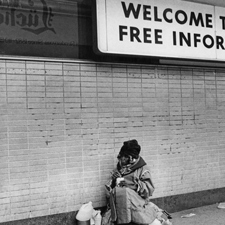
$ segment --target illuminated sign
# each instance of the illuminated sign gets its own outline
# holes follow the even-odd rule
[[[162,57],[207,60],[225,60],[225,8],[188,2],[173,0],[96,0],[97,34],[97,47],[100,52],[105,53],[133,55]]]

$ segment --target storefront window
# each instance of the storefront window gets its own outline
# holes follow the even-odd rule
[[[22,56],[29,57],[29,56],[40,57],[69,58],[73,59],[87,57],[89,54],[84,52],[92,46],[92,35],[91,30],[92,26],[91,19],[91,0],[0,0],[0,54],[3,56]]]

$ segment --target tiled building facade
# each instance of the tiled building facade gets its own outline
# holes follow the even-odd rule
[[[61,42],[54,46],[54,42],[45,46],[41,42],[27,46],[23,42],[14,43],[0,39],[0,162],[0,224],[9,225],[30,225],[34,224],[47,225],[75,225],[75,214],[82,204],[91,201],[96,209],[106,206],[104,186],[117,162],[117,155],[124,141],[135,138],[142,145],[141,154],[150,167],[155,188],[156,188],[151,200],[171,212],[225,200],[225,124],[224,120],[225,116],[225,69],[222,63],[199,64],[183,66],[173,61],[174,66],[161,63],[156,59],[106,55],[100,56],[94,53],[91,0],[68,0],[62,15],[66,17],[65,22],[69,21],[72,14],[76,21],[76,41],[67,46]],[[61,5],[52,9],[60,11],[64,1],[58,1]],[[42,1],[37,0],[39,9]],[[77,13],[71,14],[75,8]]]
[[[151,169],[153,179],[156,189],[152,199],[222,188],[225,184],[224,117],[225,101],[224,103],[225,70],[202,68],[107,64],[75,62],[71,63],[1,60],[0,93],[1,140],[0,144],[1,152],[1,204],[0,222],[44,216],[75,211],[85,202],[92,201],[95,207],[103,207],[105,203],[104,185],[116,163],[116,157],[123,141],[135,137],[140,143],[142,147],[141,155],[145,158]]]

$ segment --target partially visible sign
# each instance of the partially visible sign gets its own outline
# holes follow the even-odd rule
[[[99,51],[103,53],[109,53],[135,55],[163,57],[191,59],[208,60],[225,60],[225,8],[188,2],[173,0],[96,0],[97,32],[97,46]]]
[[[61,57],[76,57],[76,49],[78,45],[78,26],[77,5],[76,3],[70,4],[62,4],[58,1],[42,0],[0,0],[0,53],[6,55],[40,56]]]

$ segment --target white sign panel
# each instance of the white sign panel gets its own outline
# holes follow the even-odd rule
[[[188,2],[173,0],[96,0],[97,4],[97,46],[99,51],[103,53],[124,54],[133,55],[148,56],[180,58],[206,60],[225,60],[225,8]]]

